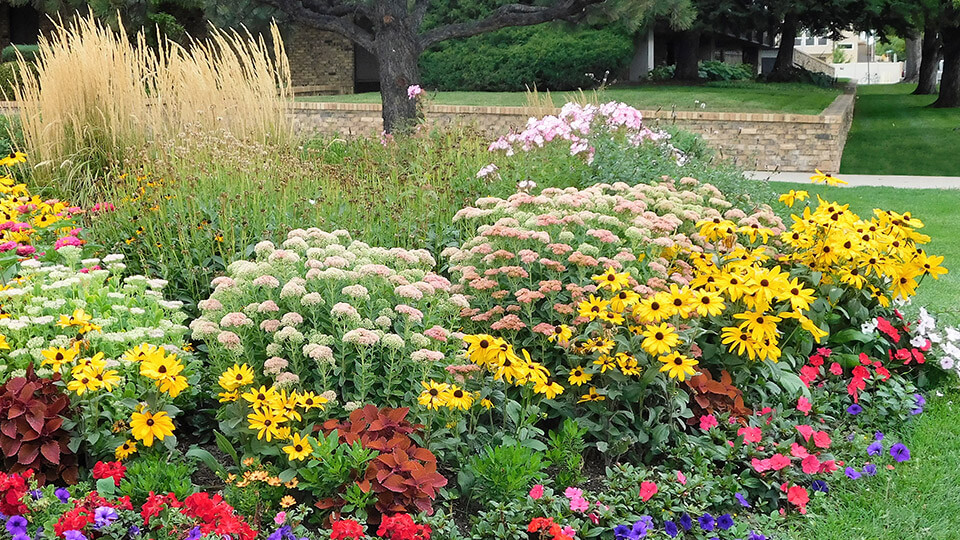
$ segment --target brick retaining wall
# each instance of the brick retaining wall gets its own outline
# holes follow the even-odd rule
[[[837,172],[853,114],[855,86],[851,86],[819,115],[690,111],[643,111],[645,121],[651,126],[673,126],[699,134],[725,159],[729,159],[741,167],[752,170],[811,171],[816,168],[826,172]],[[366,136],[378,134],[382,129],[380,104],[366,104],[299,102],[292,105],[290,109],[295,128],[300,132],[324,135]],[[425,112],[428,123],[437,124],[457,123],[474,125],[492,138],[523,126],[531,115],[528,109],[521,107],[492,107],[433,105]]]
[[[838,171],[846,139],[852,120],[856,87],[852,85],[819,115],[764,113],[739,113],[692,111],[643,111],[645,122],[651,126],[673,126],[699,134],[718,151],[719,156],[749,170],[779,171],[811,171],[816,168],[833,174]],[[365,136],[380,134],[382,128],[380,104],[363,104],[299,102],[291,104],[289,111],[294,127],[301,133],[318,135]],[[436,125],[458,124],[475,126],[492,139],[523,126],[531,115],[528,109],[521,107],[491,107],[432,105],[426,113],[428,123]],[[0,102],[0,114],[16,111],[15,104]]]

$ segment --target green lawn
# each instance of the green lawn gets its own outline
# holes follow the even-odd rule
[[[915,89],[914,85],[895,84],[859,86],[854,119],[844,151],[841,167],[841,173],[960,176],[960,109],[934,109],[927,107],[937,96],[916,96],[909,94]]]
[[[830,104],[839,93],[839,89],[825,89],[803,84],[774,84],[751,82],[719,82],[688,86],[663,84],[609,88],[601,92],[597,98],[601,101],[621,101],[638,108],[647,110],[664,109],[718,111],[757,112],[776,112],[806,114],[818,114]],[[430,92],[430,97],[435,103],[453,105],[508,106],[527,106],[527,94],[523,92]],[[297,100],[355,103],[380,103],[380,94],[376,92],[346,95],[302,97]],[[560,92],[552,95],[554,103],[559,106],[564,102],[575,97],[576,93]],[[700,103],[706,104],[702,109]]]
[[[956,489],[960,467],[960,402],[960,394],[950,392],[942,397],[930,397],[926,412],[919,417],[915,429],[903,441],[911,450],[911,459],[893,471],[882,470],[873,478],[864,477],[854,483],[843,479],[834,482],[829,496],[809,519],[801,523],[791,537],[800,540],[875,540],[879,539],[904,540],[946,540],[960,537],[956,519],[960,514],[960,490]]]
[[[954,324],[960,324],[960,235],[956,234],[958,217],[957,210],[960,206],[960,190],[908,189],[880,187],[833,188],[820,185],[780,183],[770,183],[771,187],[781,193],[793,189],[806,189],[815,200],[817,194],[824,198],[850,205],[850,209],[863,217],[871,216],[874,208],[904,212],[909,211],[926,225],[921,231],[931,237],[930,243],[925,246],[928,253],[945,256],[944,265],[951,271],[936,281],[925,277],[913,302],[915,310],[924,305],[936,316]]]

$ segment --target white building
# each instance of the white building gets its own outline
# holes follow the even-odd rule
[[[876,55],[876,36],[863,32],[859,33],[847,31],[841,34],[841,39],[835,40],[828,36],[817,36],[804,32],[795,38],[795,46],[797,50],[831,65],[837,78],[844,78],[854,80],[861,84],[887,84],[899,82],[903,75],[903,63],[887,57]]]

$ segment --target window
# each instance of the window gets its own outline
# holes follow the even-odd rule
[[[812,36],[806,38],[806,45],[814,45],[815,43],[815,38]]]
[[[838,49],[851,50],[853,49],[853,44],[851,43],[841,43],[836,46]]]
[[[825,37],[820,37],[818,40],[818,44],[821,45],[827,45],[828,41],[829,40]]]
[[[795,38],[795,46],[796,44],[798,46],[803,45],[803,39],[802,37],[799,37]]]

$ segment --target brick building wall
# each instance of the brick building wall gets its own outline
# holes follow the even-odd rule
[[[289,61],[292,83],[295,93],[324,94],[335,94],[354,93],[354,46],[349,40],[334,33],[321,31],[305,26],[294,26],[282,36]]]
[[[748,170],[811,171],[816,168],[828,172],[837,172],[853,115],[855,86],[840,96],[819,115],[747,113],[721,113],[690,111],[643,111],[645,122],[651,127],[671,125],[701,135],[722,157]],[[305,133],[324,135],[368,136],[379,134],[382,129],[380,104],[316,103],[296,103],[291,105],[290,112],[295,129]],[[492,139],[523,126],[531,115],[524,108],[514,107],[433,106],[426,111],[427,123],[444,125],[455,124],[474,125]]]

